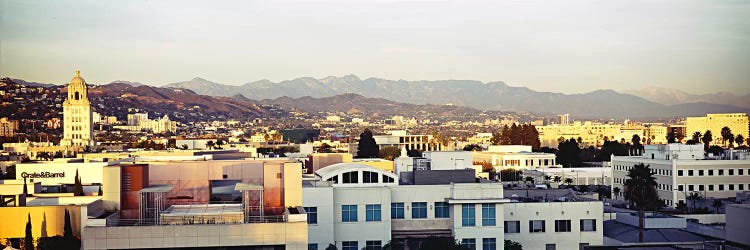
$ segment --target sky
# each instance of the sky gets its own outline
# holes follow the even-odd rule
[[[512,86],[524,86],[538,91],[581,93],[602,89],[626,90],[655,86],[677,89],[696,94],[725,91],[741,94],[750,92],[750,1],[695,1],[691,0],[623,1],[426,1],[422,0],[404,1],[100,1],[32,1],[0,0],[0,75],[30,81],[62,84],[70,80],[77,68],[89,83],[102,84],[117,80],[134,81],[158,86],[200,77],[216,82],[235,85],[265,79],[277,82],[307,76],[319,78],[354,74],[362,78],[375,77],[396,80],[433,80],[456,79],[504,82]]]

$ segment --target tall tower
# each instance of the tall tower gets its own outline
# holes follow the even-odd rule
[[[85,80],[80,75],[80,71],[76,71],[76,76],[70,82],[67,88],[67,97],[63,104],[63,114],[64,136],[60,143],[63,146],[77,146],[81,147],[88,146],[94,146],[95,144],[93,133],[91,105],[87,96],[87,88]]]

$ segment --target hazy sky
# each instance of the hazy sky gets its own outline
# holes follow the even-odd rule
[[[262,79],[278,81],[307,76],[319,78],[355,74],[362,78],[375,77],[412,80],[467,79],[486,81],[503,81],[513,86],[525,86],[537,90],[570,93],[586,92],[602,88],[631,89],[653,86],[676,88],[693,93],[721,91],[750,93],[750,1],[499,1],[274,1],[28,1],[0,0],[0,75],[32,81],[60,83],[67,82],[78,68],[89,83],[105,83],[115,80],[127,80],[159,85],[201,77],[220,83],[239,84]]]

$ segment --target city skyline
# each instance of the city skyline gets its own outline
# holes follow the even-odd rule
[[[750,60],[748,20],[742,18],[750,6],[745,3],[710,2],[627,3],[556,2],[536,3],[499,3],[477,2],[466,4],[451,2],[414,1],[407,2],[381,1],[354,4],[332,1],[265,3],[177,4],[173,2],[139,2],[124,4],[71,1],[44,3],[5,1],[2,6],[3,17],[0,28],[5,37],[0,40],[0,75],[31,81],[62,84],[74,69],[82,69],[91,83],[106,83],[116,80],[134,81],[159,86],[200,77],[219,83],[234,85],[265,79],[277,82],[308,76],[320,79],[330,75],[340,76],[352,74],[365,78],[420,80],[466,79],[486,82],[499,81],[540,91],[582,93],[603,89],[627,90],[655,86],[677,89],[694,94],[712,93],[722,91],[744,94],[750,92],[750,76],[743,68]]]

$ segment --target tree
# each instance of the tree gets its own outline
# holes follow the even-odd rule
[[[332,244],[330,244],[324,249],[327,250],[338,250],[336,246]]]
[[[318,149],[318,153],[332,153],[333,151],[332,146],[326,143],[323,143]]]
[[[735,142],[736,142],[738,147],[742,145],[743,144],[745,139],[743,135],[742,134],[738,134],[735,138]]]
[[[720,156],[724,154],[724,148],[720,147],[722,146],[713,145],[708,148],[708,150],[704,151],[708,154],[711,154],[715,156]]]
[[[675,143],[676,141],[676,137],[674,133],[671,132],[667,134],[666,139],[667,137],[667,142],[670,143]]]
[[[378,157],[379,153],[378,147],[374,139],[372,132],[366,127],[360,135],[360,140],[359,138],[357,157],[360,158],[374,158]]]
[[[407,156],[410,157],[422,157],[422,152],[420,150],[414,149],[410,149],[412,150],[407,150]]]
[[[628,171],[628,178],[625,182],[624,198],[631,202],[638,210],[639,214],[639,242],[643,242],[644,212],[647,209],[656,209],[659,205],[659,198],[656,187],[657,185],[656,180],[651,171],[649,165],[645,165],[641,163],[636,165]]]
[[[615,196],[616,199],[619,195],[621,190],[619,187],[615,187],[613,188],[613,192]]]
[[[553,179],[554,182],[556,183],[560,183],[562,181],[562,177],[558,176],[555,176]]]
[[[486,161],[473,161],[473,165],[481,165],[482,167],[482,172],[490,172],[494,170],[494,168],[490,162]]]
[[[215,145],[217,149],[222,149],[222,147],[224,144],[223,140],[219,139],[217,139]]]
[[[696,144],[700,142],[702,135],[702,133],[697,131],[694,134],[693,132],[692,138],[686,143],[689,144]]]
[[[75,176],[73,190],[74,196],[85,196],[85,194],[82,185],[81,179],[78,173],[78,170],[76,170],[76,174]]]
[[[73,233],[70,215],[70,212],[66,209],[65,209],[64,228],[64,232],[63,237],[68,240],[74,239],[73,238]]]
[[[570,185],[574,182],[572,178],[566,178],[564,181],[564,182],[566,185]]]
[[[533,177],[529,176],[527,176],[527,178],[526,176],[524,180],[525,184],[527,182],[533,184],[535,183],[535,179]]]
[[[26,224],[25,230],[24,245],[24,250],[34,250],[34,240],[32,234],[32,228],[30,214],[29,212],[28,216],[28,220]]]
[[[689,213],[691,207],[693,211],[697,206],[697,202],[701,200],[702,198],[699,193],[695,192],[691,192],[686,198],[688,200],[693,204],[691,205],[693,206],[689,207]]]
[[[504,240],[504,250],[523,250],[523,249],[522,245],[518,242],[513,241],[509,240]]]
[[[183,150],[187,150],[189,148],[187,144],[182,144],[181,147]]]
[[[476,144],[471,144],[464,146],[463,151],[482,151],[482,147]]]
[[[682,212],[682,213],[686,213],[687,211],[687,206],[685,202],[683,201],[679,201],[676,207],[676,209]]]
[[[580,156],[581,151],[578,144],[576,140],[571,138],[571,139],[565,141],[558,146],[558,151],[556,157],[557,162],[566,167],[574,167],[579,165],[581,161]]]
[[[633,154],[630,155],[641,155],[642,153],[641,148],[643,147],[641,144],[641,138],[638,134],[634,134],[631,139],[632,144],[632,148]]]
[[[513,169],[503,169],[500,171],[500,175],[501,181],[520,181],[520,177],[522,173],[522,171]]]
[[[419,247],[420,250],[466,250],[452,237],[429,237],[421,240],[421,244]]]
[[[703,136],[701,139],[701,140],[704,144],[704,150],[706,150],[708,149],[710,144],[713,140],[712,133],[710,130],[707,130],[703,135]]]
[[[733,136],[730,128],[726,126],[721,129],[721,135],[722,141],[725,147],[727,146],[727,142],[732,143],[733,141]]]
[[[206,145],[207,149],[214,149],[215,143],[215,142],[210,140],[206,142]]]
[[[383,159],[391,161],[400,156],[401,152],[402,151],[398,148],[393,146],[386,146],[379,150],[379,157]]]
[[[720,207],[721,208],[723,204],[721,200],[715,199],[714,201],[713,199],[712,207],[716,208],[715,209],[715,211],[718,215],[719,212]]]

